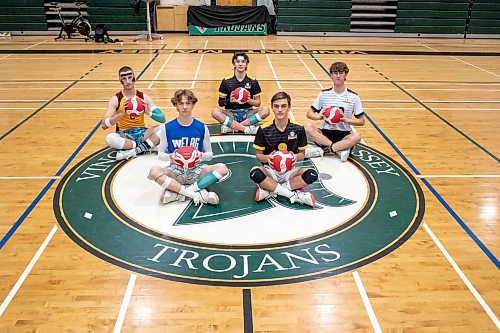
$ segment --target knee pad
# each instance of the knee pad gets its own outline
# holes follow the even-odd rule
[[[115,133],[111,133],[107,135],[105,140],[108,145],[109,146],[116,149],[121,149],[124,147],[126,139],[120,136],[119,134]]]
[[[266,179],[266,175],[265,174],[260,168],[256,167],[255,167],[250,171],[250,175],[249,175],[251,180],[258,184],[265,180]]]
[[[306,184],[311,184],[317,180],[318,178],[318,172],[315,170],[311,169],[307,169],[302,175],[302,178]]]

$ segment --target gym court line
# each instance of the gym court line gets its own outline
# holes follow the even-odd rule
[[[434,234],[427,224],[423,223],[424,228],[438,247],[448,261],[471,292],[498,329],[500,329],[500,322],[492,310],[465,275],[460,268],[451,257],[439,240]],[[425,178],[421,178],[421,180],[434,195],[443,206],[461,226],[480,248],[496,266],[498,268],[500,268],[498,260],[490,251],[477,237],[461,218],[454,211]],[[405,162],[417,176],[421,174],[406,157],[378,126],[369,116],[366,112],[365,115],[371,124],[386,141]],[[321,68],[329,75],[325,68],[317,61],[316,61]]]
[[[8,241],[30,213],[47,192],[54,183],[56,179],[51,179],[32,202],[19,218],[4,236],[0,241],[0,251]],[[83,148],[99,128],[101,124],[100,120],[93,129],[56,173],[56,177],[61,175],[76,156]],[[141,77],[154,60],[158,57],[159,53],[156,53],[154,57],[147,64],[137,77],[137,81]],[[9,134],[15,129],[21,125],[35,114],[32,114],[22,122],[13,129],[7,133],[0,137],[0,140]],[[75,84],[79,80],[75,80],[65,91]],[[40,107],[37,111],[38,112],[44,107]],[[55,98],[65,92],[64,91],[60,93]],[[51,102],[49,102],[44,105],[46,105]]]

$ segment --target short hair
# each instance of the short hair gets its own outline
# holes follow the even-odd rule
[[[288,105],[290,108],[291,104],[291,99],[290,95],[289,95],[285,92],[279,92],[275,94],[274,94],[271,99],[271,107],[274,102],[275,101],[281,99],[287,99]]]
[[[128,66],[124,66],[120,68],[118,72],[119,76],[122,72],[128,71],[132,71],[133,72],[132,68]]]
[[[197,99],[192,91],[187,89],[179,89],[181,90],[177,90],[174,94],[174,97],[172,98],[171,99],[172,104],[175,106],[182,100],[182,96],[186,96],[188,100],[189,101],[193,103],[193,105],[197,103],[198,99]]]
[[[332,74],[335,72],[344,72],[347,74],[349,71],[349,69],[346,63],[342,62],[334,62],[331,66],[329,70],[330,74]]]
[[[235,60],[240,56],[244,57],[245,61],[246,59],[247,65],[250,61],[248,55],[244,52],[238,52],[234,53],[234,54],[232,58],[232,62],[234,65]]]

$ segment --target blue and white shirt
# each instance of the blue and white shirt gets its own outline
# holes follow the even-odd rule
[[[191,124],[187,126],[181,125],[176,118],[165,124],[159,126],[159,132],[160,142],[158,146],[158,159],[163,160],[170,161],[169,154],[183,146],[190,146],[195,148],[202,153],[202,161],[208,161],[213,158],[213,154],[210,141],[210,134],[206,125],[200,121],[193,118]]]

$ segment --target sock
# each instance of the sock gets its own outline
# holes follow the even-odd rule
[[[288,198],[292,197],[294,194],[295,193],[291,191],[281,184],[278,184],[277,187],[273,193],[275,193],[281,196]]]
[[[244,120],[241,124],[245,126],[252,125],[253,125],[261,121],[262,121],[262,119],[258,113],[254,113],[256,114],[251,115],[248,119]]]
[[[181,186],[181,188],[179,192],[179,194],[183,195],[192,199],[195,197],[196,194],[197,193],[190,188],[191,187],[187,188],[185,186]]]
[[[148,139],[144,141],[139,145],[135,148],[136,155],[139,155],[149,149],[153,147],[154,147],[154,143],[149,139]]]
[[[231,127],[232,123],[233,123],[233,119],[227,116],[226,117],[226,118],[223,123],[225,126],[230,127]]]
[[[244,126],[233,119],[227,116],[224,122],[224,126],[225,125],[229,127],[239,131],[244,132],[245,128],[245,126]]]
[[[192,190],[195,192],[201,190],[199,189],[204,189],[218,182],[222,177],[222,176],[215,171],[204,176],[195,183],[191,185],[188,189]]]

